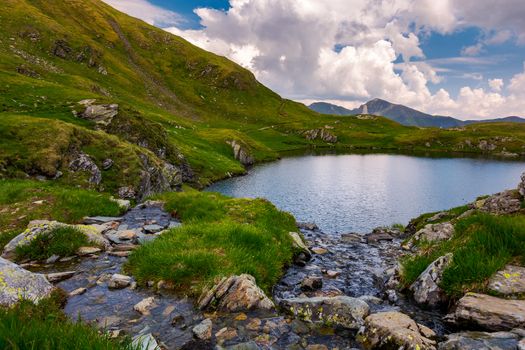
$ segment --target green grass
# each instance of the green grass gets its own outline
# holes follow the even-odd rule
[[[55,255],[64,257],[74,255],[78,248],[89,245],[88,239],[81,231],[73,227],[59,227],[40,234],[35,237],[30,243],[26,245],[18,246],[16,249],[17,258],[20,259],[43,260]]]
[[[110,200],[110,194],[100,193],[72,187],[64,186],[54,182],[48,181],[12,180],[0,180],[0,247],[2,247],[12,238],[23,231],[31,220],[44,219],[55,220],[66,223],[78,223],[86,216],[117,216],[121,214],[121,209],[118,204]]]
[[[218,194],[189,191],[187,192],[166,194],[158,197],[166,201],[165,208],[178,216],[184,224],[182,227],[170,230],[153,241],[142,246],[133,252],[128,261],[127,268],[140,282],[164,280],[172,284],[179,290],[192,295],[198,295],[206,284],[211,283],[216,277],[247,273],[255,277],[259,286],[268,293],[281,276],[286,265],[290,263],[293,254],[291,240],[287,232],[296,230],[294,218],[289,214],[279,211],[268,201],[260,199],[232,199]]]
[[[424,243],[420,248],[420,253],[414,256],[409,257],[403,261],[403,283],[408,287],[432,261],[449,252],[454,254],[453,262],[444,272],[441,286],[449,296],[460,297],[465,291],[484,291],[486,280],[509,263],[525,264],[525,216],[520,215],[512,216],[497,216],[486,214],[477,214],[458,221],[455,226],[455,234],[451,240],[436,244]]]
[[[6,350],[109,350],[131,350],[130,341],[126,339],[110,339],[106,334],[101,334],[92,326],[70,321],[60,309],[59,297],[56,292],[50,299],[42,300],[37,306],[29,301],[22,301],[10,309],[0,308],[0,348]]]

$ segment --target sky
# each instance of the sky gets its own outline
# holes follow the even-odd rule
[[[258,80],[283,96],[308,104],[315,101],[329,102],[352,108],[374,98],[381,98],[434,114],[449,115],[463,119],[482,119],[514,115],[525,116],[525,0],[235,0],[102,0],[116,8],[179,36],[202,48],[227,57],[253,72]]]

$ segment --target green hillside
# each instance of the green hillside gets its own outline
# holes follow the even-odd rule
[[[183,181],[199,187],[221,178],[244,171],[244,167],[235,157],[229,142],[235,141],[246,155],[258,162],[276,159],[280,152],[318,147],[331,147],[343,150],[360,149],[381,149],[398,151],[430,150],[509,154],[522,152],[525,145],[525,126],[513,124],[474,125],[455,130],[421,129],[403,126],[380,117],[362,116],[341,118],[316,114],[303,105],[282,98],[258,82],[250,72],[228,60],[195,47],[184,40],[117,11],[98,0],[6,0],[0,10],[0,82],[0,175],[7,178],[43,177],[65,184],[94,188],[115,193],[122,187],[133,188],[136,198],[176,187]],[[118,113],[104,125],[81,117],[86,107],[77,103],[87,99],[95,106],[118,104]],[[108,170],[101,170],[101,181],[90,182],[89,164],[74,171],[70,165],[84,153],[100,170],[105,159],[115,162]]]

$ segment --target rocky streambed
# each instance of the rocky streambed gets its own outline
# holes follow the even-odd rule
[[[519,349],[525,335],[520,315],[525,314],[525,307],[519,299],[511,305],[502,299],[481,295],[466,295],[452,315],[462,321],[476,320],[480,329],[507,331],[494,333],[474,332],[455,333],[444,321],[445,314],[436,309],[419,308],[413,300],[398,292],[396,277],[399,259],[410,247],[402,246],[403,236],[398,230],[378,228],[369,234],[325,234],[313,224],[298,224],[304,240],[296,233],[291,234],[300,252],[277,285],[273,289],[271,299],[258,288],[253,277],[246,275],[226,277],[196,300],[174,293],[169,283],[161,282],[138,286],[132,277],[125,275],[123,269],[129,255],[138,245],[162,235],[165,230],[182,224],[165,212],[161,202],[144,202],[120,217],[102,217],[86,218],[84,230],[98,242],[103,241],[106,248],[84,247],[73,257],[52,257],[45,262],[26,262],[19,266],[2,259],[2,271],[16,271],[21,277],[15,284],[26,278],[39,288],[25,291],[27,297],[48,293],[52,283],[70,294],[64,310],[73,319],[93,323],[113,336],[130,335],[141,349],[329,349],[356,349],[371,348],[394,349]],[[446,239],[453,233],[450,223],[428,224],[412,237]],[[524,272],[519,268],[509,268],[493,283],[499,290],[520,288],[522,280],[515,277]],[[421,282],[428,290],[434,281],[434,273],[440,268],[438,260],[431,267],[429,280]],[[24,234],[28,235],[50,223],[39,221]],[[493,305],[489,311],[479,305]],[[493,203],[490,198],[483,203]]]

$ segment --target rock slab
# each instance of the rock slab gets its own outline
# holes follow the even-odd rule
[[[417,303],[432,306],[437,306],[446,300],[446,296],[443,290],[438,286],[441,282],[444,270],[449,266],[452,261],[453,255],[450,253],[437,259],[427,267],[410,287],[410,289],[413,293],[414,299]]]

